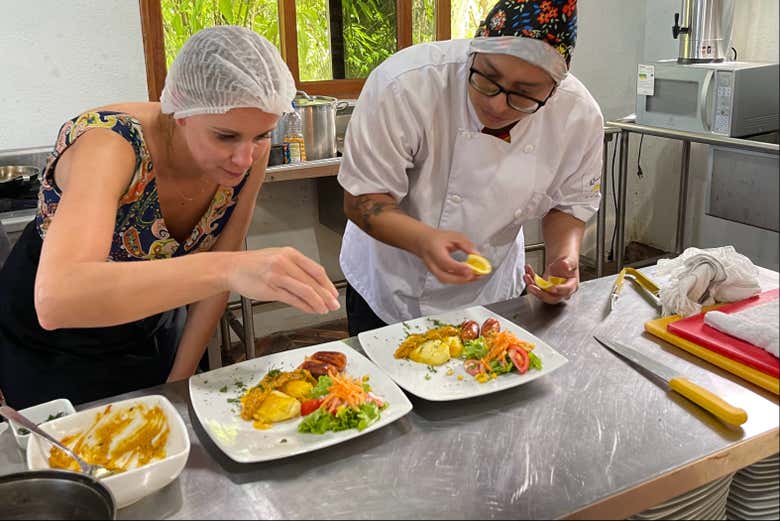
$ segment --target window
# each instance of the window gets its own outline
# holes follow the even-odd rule
[[[451,23],[451,35],[452,39],[470,38],[474,37],[477,28],[488,12],[496,2],[496,0],[451,0],[451,7],[452,14]]]
[[[250,28],[279,47],[278,0],[241,0],[229,1],[177,0],[160,0],[164,38],[166,65],[169,66],[184,43],[190,36],[203,28],[218,25],[238,25]]]
[[[233,24],[248,27],[267,38],[279,48],[295,79],[298,88],[313,94],[324,94],[356,99],[368,74],[385,59],[399,49],[422,42],[472,36],[479,21],[495,0],[140,0],[149,96],[153,101],[159,99],[167,69],[188,37],[202,28],[222,24]]]
[[[430,42],[436,40],[435,23],[436,23],[435,12],[435,4],[434,0],[412,0],[412,44],[416,44],[426,42]]]

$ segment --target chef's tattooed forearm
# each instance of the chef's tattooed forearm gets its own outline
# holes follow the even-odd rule
[[[399,211],[399,207],[397,203],[393,201],[378,201],[370,195],[365,195],[354,198],[353,203],[353,213],[360,221],[356,223],[365,231],[370,233],[371,227],[370,219],[386,212],[393,211]]]

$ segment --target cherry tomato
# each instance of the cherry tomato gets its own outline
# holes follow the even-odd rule
[[[482,365],[480,361],[475,359],[469,359],[464,361],[464,368],[469,375],[474,376],[481,372]]]
[[[463,323],[460,327],[460,331],[461,340],[464,342],[475,339],[480,336],[480,328],[477,322],[472,320],[468,320]]]
[[[323,399],[319,398],[317,399],[310,399],[302,402],[301,407],[301,416],[305,416],[315,411],[319,408],[322,403]]]
[[[500,324],[497,319],[493,318],[487,318],[483,323],[481,329],[481,336],[486,336],[489,334],[499,333],[500,329]]]
[[[513,344],[508,347],[508,353],[510,358],[520,374],[524,374],[528,369],[530,360],[527,352],[522,347]]]

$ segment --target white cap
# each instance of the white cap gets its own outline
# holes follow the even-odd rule
[[[512,36],[492,36],[490,37],[476,37],[471,39],[469,53],[507,54],[522,59],[545,70],[558,85],[565,78],[568,72],[568,67],[564,57],[549,44],[541,40],[528,37]]]
[[[265,112],[281,115],[288,110],[297,90],[293,78],[276,47],[263,37],[246,28],[238,26],[216,26],[201,30],[189,38],[179,52],[168,72],[161,98],[162,113],[172,113],[176,119],[202,114],[220,114],[235,108],[257,108]]]

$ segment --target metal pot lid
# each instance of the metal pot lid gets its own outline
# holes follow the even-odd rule
[[[322,96],[317,95],[308,97],[302,96],[296,96],[294,99],[294,103],[296,107],[318,106],[323,105],[330,105],[335,104],[338,100],[337,98],[328,96]]]

